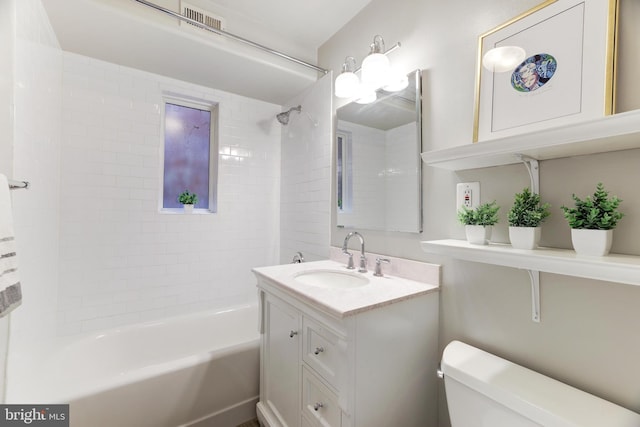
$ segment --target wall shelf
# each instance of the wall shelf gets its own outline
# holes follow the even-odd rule
[[[538,161],[640,148],[640,110],[635,110],[581,123],[574,123],[534,132],[422,153],[421,157],[426,165],[438,168],[455,171],[524,163],[530,175],[532,190],[537,193],[539,189],[539,169]],[[463,260],[522,269],[528,272],[531,283],[532,307],[532,321],[540,322],[539,272],[544,272],[640,286],[640,256],[612,254],[605,257],[580,257],[572,250],[549,248],[540,248],[533,250],[518,250],[506,244],[473,245],[464,240],[421,241],[423,251],[452,257]]]
[[[520,163],[522,155],[538,160],[543,160],[640,148],[640,110],[629,111],[586,122],[571,124],[540,131],[443,149],[425,152],[421,154],[423,160],[427,165],[448,170],[464,170]]]
[[[540,248],[533,250],[524,250],[514,249],[508,244],[473,245],[464,240],[448,239],[447,240],[425,241],[421,242],[421,247],[425,252],[449,256],[463,260],[536,271],[621,283],[640,286],[640,257],[628,255],[612,254],[605,257],[587,257],[579,256],[572,250],[549,248]]]

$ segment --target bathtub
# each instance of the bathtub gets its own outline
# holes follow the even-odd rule
[[[116,329],[80,339],[66,344],[48,358],[38,382],[38,403],[70,403],[70,423],[72,427],[155,427],[198,426],[234,427],[255,417],[255,407],[259,393],[259,342],[257,306],[251,305],[220,311],[194,314]]]

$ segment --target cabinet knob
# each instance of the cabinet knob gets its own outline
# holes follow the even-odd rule
[[[324,352],[324,348],[322,347],[316,347],[315,351],[314,352],[315,355],[317,355],[323,352]]]
[[[298,332],[293,330],[291,330],[289,336],[291,338],[292,338],[297,335],[298,335]]]
[[[314,404],[313,408],[316,412],[317,411],[321,408],[323,408],[324,404],[320,402],[318,402]]]

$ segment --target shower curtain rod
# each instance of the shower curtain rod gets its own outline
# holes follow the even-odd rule
[[[207,25],[186,17],[180,14],[145,0],[133,0],[139,3],[165,13],[186,22],[219,35],[227,37],[280,57],[285,59],[326,74],[328,73],[328,70],[306,62],[260,44],[236,35]]]

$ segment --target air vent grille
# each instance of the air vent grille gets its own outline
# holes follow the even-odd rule
[[[210,12],[187,3],[181,2],[182,15],[188,18],[203,24],[209,27],[220,30],[224,30],[224,18],[215,15]],[[181,25],[185,24],[190,27],[195,28],[202,29],[191,23],[184,21],[180,21]]]

